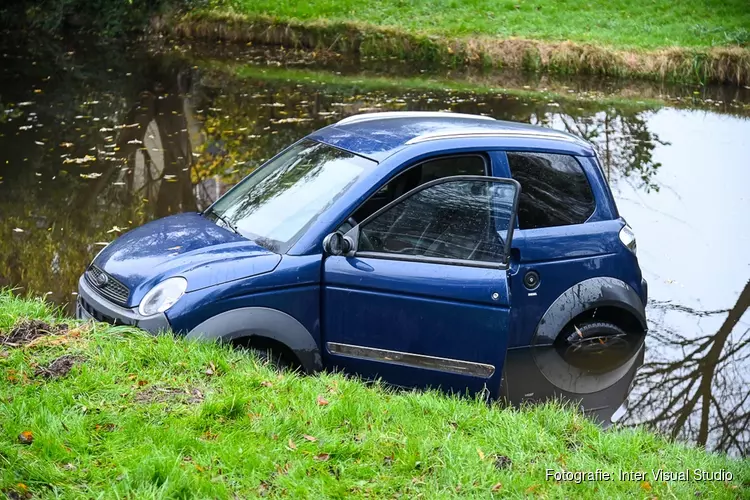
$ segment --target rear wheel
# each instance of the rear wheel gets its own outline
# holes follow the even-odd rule
[[[611,370],[628,360],[634,350],[635,345],[639,344],[640,336],[629,335],[624,329],[617,325],[608,321],[597,321],[592,320],[572,325],[558,337],[557,348],[561,356],[572,365],[589,369],[598,368],[605,371]]]

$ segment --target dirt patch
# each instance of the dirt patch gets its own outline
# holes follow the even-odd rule
[[[203,393],[197,389],[185,389],[162,387],[150,387],[138,392],[134,397],[135,402],[145,404],[158,402],[192,404],[200,404],[204,399]]]
[[[494,460],[495,468],[499,470],[508,468],[512,466],[512,460],[508,457],[504,455],[495,455]]]
[[[64,376],[76,365],[85,362],[85,358],[81,356],[69,355],[64,355],[54,360],[46,367],[38,367],[34,374],[48,379],[58,378]]]
[[[0,334],[0,345],[15,347],[19,347],[28,345],[39,338],[51,335],[60,335],[65,334],[68,330],[68,324],[52,325],[42,320],[23,320],[15,325],[7,335]]]

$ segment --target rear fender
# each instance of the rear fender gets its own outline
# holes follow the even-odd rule
[[[621,280],[610,277],[598,277],[582,281],[567,290],[556,299],[544,314],[537,327],[532,340],[532,345],[549,345],[553,343],[562,329],[574,318],[583,312],[600,307],[610,306],[622,309],[633,315],[639,322],[644,332],[647,330],[645,308],[641,299],[634,289]]]

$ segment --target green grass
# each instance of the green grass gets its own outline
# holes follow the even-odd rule
[[[166,336],[152,337],[134,328],[97,325],[73,330],[26,347],[0,347],[0,491],[33,494],[34,498],[245,498],[260,495],[297,498],[370,497],[440,498],[458,496],[485,498],[492,496],[566,498],[658,497],[663,498],[737,498],[750,484],[750,464],[671,442],[643,430],[626,429],[603,431],[576,412],[552,404],[517,411],[436,393],[394,392],[336,375],[301,376],[289,373],[278,374],[246,354],[211,344],[192,343]],[[560,483],[544,480],[547,467],[559,471],[679,470],[701,468],[709,471],[728,470],[734,474],[733,482],[609,482]],[[8,332],[22,317],[68,322],[42,301],[16,298],[8,291],[0,293],[0,331]],[[65,354],[86,358],[63,377],[49,380],[34,374],[36,369]],[[34,437],[32,444],[19,444],[18,435],[28,430]]]
[[[228,7],[241,14],[274,16],[283,20],[350,22],[395,28],[410,32],[444,35],[455,37],[477,37],[481,36],[505,38],[516,37],[554,41],[568,40],[609,45],[617,48],[708,47],[750,43],[750,7],[747,0],[685,0],[677,2],[666,0],[425,0],[418,1],[390,0],[367,2],[351,0],[314,0],[303,2],[292,0],[225,0],[214,3]]]

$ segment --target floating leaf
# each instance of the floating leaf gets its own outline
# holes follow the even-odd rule
[[[97,160],[94,156],[89,155],[85,155],[84,157],[78,158],[65,158],[62,163],[67,164],[72,163],[79,164],[87,163],[93,161]]]

